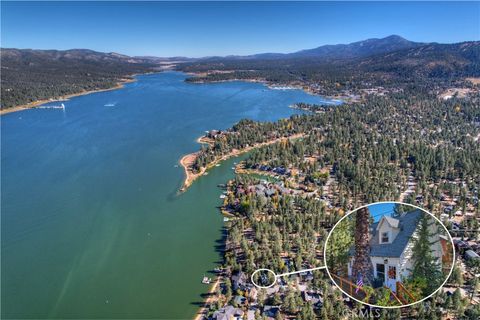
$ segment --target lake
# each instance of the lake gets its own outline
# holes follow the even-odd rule
[[[218,185],[233,177],[233,159],[228,160],[198,180],[184,194],[177,194],[185,174],[178,163],[181,156],[199,149],[196,139],[209,129],[226,129],[243,118],[265,121],[277,120],[300,112],[288,107],[295,102],[322,103],[322,98],[297,90],[271,90],[259,83],[231,82],[208,84],[190,84],[184,82],[185,74],[172,72],[139,76],[122,89],[79,96],[65,102],[66,109],[32,109],[1,116],[1,171],[2,318],[192,318],[209,286],[201,284],[202,276],[219,265],[223,220],[217,208],[221,203]]]

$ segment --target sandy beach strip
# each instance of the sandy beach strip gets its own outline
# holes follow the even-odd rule
[[[123,88],[126,83],[136,82],[136,78],[129,78],[127,79],[123,79],[114,86],[110,88],[100,89],[97,90],[83,91],[58,97],[54,99],[47,99],[34,101],[27,104],[9,108],[3,109],[0,110],[0,115],[2,115],[10,113],[24,110],[28,109],[35,108],[46,103],[55,102],[60,102],[69,100],[71,98],[79,96],[86,95],[93,93],[100,92],[115,90]]]
[[[209,297],[205,299],[203,306],[199,309],[194,318],[194,320],[201,320],[205,318],[205,314],[207,310],[207,306],[213,302],[215,298],[214,294],[218,286],[220,285],[222,278],[223,277],[219,276],[214,283],[208,292]]]
[[[198,173],[194,173],[191,167],[200,153],[198,151],[194,153],[188,154],[184,156],[180,160],[180,164],[184,169],[185,175],[185,179],[183,184],[180,190],[182,192],[186,191],[195,180],[201,176],[208,170],[223,161],[235,156],[238,156],[242,154],[250,151],[256,148],[276,143],[281,141],[287,139],[291,140],[300,138],[304,136],[303,132],[286,137],[278,138],[261,143],[256,144],[242,149],[234,149],[229,153],[217,158],[213,161],[206,166],[208,167],[203,167]],[[201,143],[212,144],[213,140],[204,136],[203,136],[199,138],[198,137],[197,142]]]

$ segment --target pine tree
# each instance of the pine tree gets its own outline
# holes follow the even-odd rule
[[[299,316],[298,319],[303,320],[312,320],[316,319],[316,315],[315,314],[312,306],[310,303],[306,303],[302,308]]]
[[[327,252],[327,262],[329,269],[335,272],[341,272],[346,268],[348,261],[349,255],[349,251],[353,243],[353,220],[346,218],[339,223],[335,228],[335,232],[332,233],[329,239],[328,247]]]
[[[427,285],[423,291],[423,295],[426,296],[430,294],[438,288],[442,282],[442,276],[441,267],[437,258],[433,256],[430,239],[432,235],[428,229],[430,221],[428,215],[424,215],[419,221],[418,232],[418,237],[413,242],[412,254],[413,266],[411,270],[412,278],[421,278],[426,280]]]
[[[462,286],[464,282],[463,275],[459,267],[455,266],[453,269],[452,273],[450,279],[451,277],[452,282],[458,286]]]
[[[393,215],[391,216],[396,218],[401,216],[404,212],[409,212],[407,211],[412,210],[412,207],[410,206],[400,204],[396,203],[398,204],[395,204],[394,209],[392,214]]]
[[[470,302],[472,302],[474,295],[479,292],[480,288],[480,282],[478,278],[479,277],[474,277],[471,284],[472,288],[472,292],[470,298]]]
[[[369,229],[370,214],[369,209],[365,207],[358,210],[356,214],[355,235],[355,255],[352,268],[352,274],[355,280],[360,273],[363,278],[364,284],[370,284],[373,277],[373,268],[370,257],[370,246],[369,242],[370,238]]]

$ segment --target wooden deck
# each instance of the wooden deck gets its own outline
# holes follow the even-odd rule
[[[369,303],[375,304],[375,301],[371,301],[371,298],[369,301],[365,301],[367,294],[363,288],[358,288],[358,286],[349,279],[345,278],[332,274],[335,284],[341,288],[344,292],[349,294],[352,297],[358,300]],[[396,293],[387,287],[383,287],[390,292],[390,298],[393,303],[392,305],[406,305],[415,302],[416,300],[410,292],[405,288],[401,282],[396,282]]]
[[[349,280],[336,275],[332,274],[332,278],[333,277],[336,284],[346,293],[358,300],[363,301],[367,296],[366,292],[361,288],[358,288],[358,286]]]
[[[396,295],[398,298],[399,302],[403,305],[409,304],[415,302],[416,300],[410,292],[405,288],[401,282],[397,282],[396,285]]]

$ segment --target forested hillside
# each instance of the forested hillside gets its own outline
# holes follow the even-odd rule
[[[417,85],[421,82],[423,88],[434,89],[454,85],[466,77],[480,77],[480,41],[452,44],[418,44],[397,50],[384,52],[372,51],[371,55],[366,56],[360,52],[356,54],[345,55],[341,46],[336,56],[331,52],[326,59],[323,55],[317,56],[312,55],[302,56],[280,56],[275,59],[262,57],[255,59],[241,59],[215,58],[179,64],[178,69],[187,72],[198,72],[198,76],[190,78],[190,82],[222,81],[234,79],[252,79],[264,81],[270,84],[288,84],[306,87],[319,94],[326,95],[335,95],[341,92],[357,93],[361,90],[378,86],[394,89]]]
[[[155,65],[146,59],[134,58],[114,53],[102,53],[89,50],[69,50],[65,51],[49,50],[35,50],[1,49],[1,109],[27,104],[33,101],[59,97],[65,95],[94,90],[110,88],[114,86],[125,78],[137,73],[142,73],[154,70]]]
[[[262,56],[256,59],[218,58],[181,64],[178,69],[198,73],[187,81],[202,82],[247,79],[265,82],[269,85],[287,85],[302,88],[314,93],[339,97],[346,103],[339,106],[312,105],[299,101],[291,107],[311,112],[271,123],[243,120],[228,130],[211,130],[205,138],[209,141],[198,153],[191,169],[200,173],[211,164],[236,150],[243,150],[258,144],[236,168],[237,177],[227,183],[222,212],[227,217],[226,227],[228,231],[223,263],[218,279],[220,287],[211,297],[204,313],[206,319],[217,319],[232,310],[237,314],[284,319],[341,319],[343,314],[354,316],[360,312],[367,312],[368,319],[478,319],[480,312],[478,297],[480,262],[465,255],[466,249],[479,251],[480,204],[479,200],[480,164],[480,89],[478,85],[480,73],[480,42],[465,42],[456,44],[418,44],[392,51],[345,58]],[[259,289],[246,279],[258,268],[269,268],[280,273],[322,266],[325,238],[333,225],[350,210],[372,202],[394,200],[417,205],[428,210],[443,221],[458,244],[455,266],[446,286],[426,301],[411,307],[382,311],[356,304],[330,285],[322,272],[303,272],[297,277],[284,277],[269,289]],[[394,304],[388,291],[385,298],[384,305]],[[339,57],[344,54],[346,47],[340,46]],[[271,140],[277,142],[266,145],[261,143]]]
[[[53,50],[1,49],[1,109],[25,104],[39,100],[59,97],[64,95],[93,90],[109,88],[133,74],[157,70],[161,61],[169,61],[177,64],[177,70],[198,73],[200,74],[187,80],[191,82],[218,81],[237,79],[261,80],[271,84],[289,84],[303,87],[316,94],[329,95],[345,95],[358,94],[360,90],[380,86],[393,90],[407,86],[416,86],[423,79],[428,80],[429,88],[447,87],[456,83],[462,78],[480,76],[480,42],[467,42],[455,44],[418,43],[409,41],[398,36],[392,36],[381,39],[370,39],[349,44],[329,45],[287,54],[260,54],[242,57],[238,56],[203,58],[205,59],[138,57],[131,57],[115,53],[104,53],[81,49],[61,51]]]

